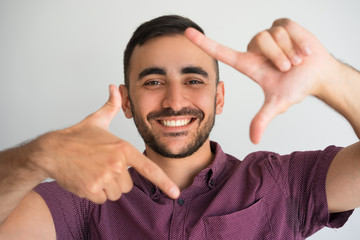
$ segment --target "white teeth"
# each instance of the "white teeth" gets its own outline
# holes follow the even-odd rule
[[[187,120],[182,119],[184,120],[164,120],[160,121],[164,126],[169,127],[177,127],[184,126],[190,123],[191,119],[185,119]]]

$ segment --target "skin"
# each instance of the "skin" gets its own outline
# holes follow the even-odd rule
[[[358,115],[360,111],[360,74],[353,69],[339,62],[330,55],[312,34],[292,21],[282,19],[274,22],[271,28],[256,35],[250,42],[246,53],[241,53],[221,45],[209,39],[192,29],[186,31],[184,35],[195,44],[193,45],[182,36],[164,37],[152,40],[140,47],[136,48],[132,59],[131,82],[129,91],[122,85],[118,91],[114,84],[110,86],[110,96],[108,102],[98,111],[89,116],[81,122],[69,128],[44,134],[30,143],[0,153],[0,238],[15,239],[56,239],[55,228],[49,210],[41,197],[31,189],[44,179],[50,177],[56,179],[63,188],[97,203],[118,199],[132,188],[132,182],[127,170],[128,166],[132,166],[142,175],[158,186],[172,198],[177,198],[180,189],[188,187],[196,173],[212,163],[213,157],[209,147],[209,139],[192,155],[182,158],[165,158],[146,144],[147,158],[138,152],[132,145],[110,133],[108,127],[112,119],[121,107],[129,119],[135,113],[151,132],[158,136],[158,141],[174,154],[181,152],[188,143],[194,140],[194,133],[205,126],[205,122],[215,114],[221,113],[224,101],[224,91],[223,82],[215,86],[213,64],[211,56],[232,66],[258,83],[264,91],[265,97],[264,105],[251,123],[250,136],[254,143],[258,143],[265,128],[273,118],[310,94],[318,97],[345,117],[360,136],[360,119]],[[329,211],[333,212],[347,210],[360,206],[360,144],[356,143],[339,152],[332,163],[327,176],[326,187]],[[185,107],[202,111],[205,119],[193,118],[189,125],[174,128],[161,125],[157,120],[172,120],[190,117],[168,117],[147,121],[147,114],[169,107],[179,110]],[[203,68],[208,74],[209,81],[195,74],[182,74],[181,69],[190,65]],[[155,66],[165,70],[166,74],[147,75],[138,81],[138,76],[144,69]],[[194,78],[204,80],[203,84],[192,81]],[[172,133],[187,132],[175,137]],[[144,85],[148,79],[153,85]]]

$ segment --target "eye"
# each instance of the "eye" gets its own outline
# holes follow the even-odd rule
[[[188,81],[184,84],[191,85],[203,84],[203,81],[196,79],[192,79]]]
[[[160,81],[155,80],[151,80],[144,83],[145,86],[151,86],[160,85],[161,84]]]

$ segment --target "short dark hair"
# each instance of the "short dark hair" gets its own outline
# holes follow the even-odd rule
[[[129,87],[129,74],[130,62],[133,51],[136,46],[145,44],[147,41],[156,37],[165,36],[169,36],[179,34],[183,34],[188,27],[194,28],[203,33],[204,33],[203,29],[193,21],[187,18],[181,16],[175,15],[164,15],[151,20],[144,23],[137,28],[130,39],[124,52],[123,67],[124,65],[124,74],[125,84],[128,89]],[[218,62],[219,61],[215,60],[216,80],[217,84],[219,80],[219,71]]]

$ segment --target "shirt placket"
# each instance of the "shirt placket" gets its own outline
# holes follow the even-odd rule
[[[174,200],[172,218],[171,217],[170,231],[169,238],[170,240],[174,240],[185,239],[185,224],[187,216],[188,209],[189,207],[190,195],[185,192],[184,192],[182,193],[181,193],[178,199]]]

